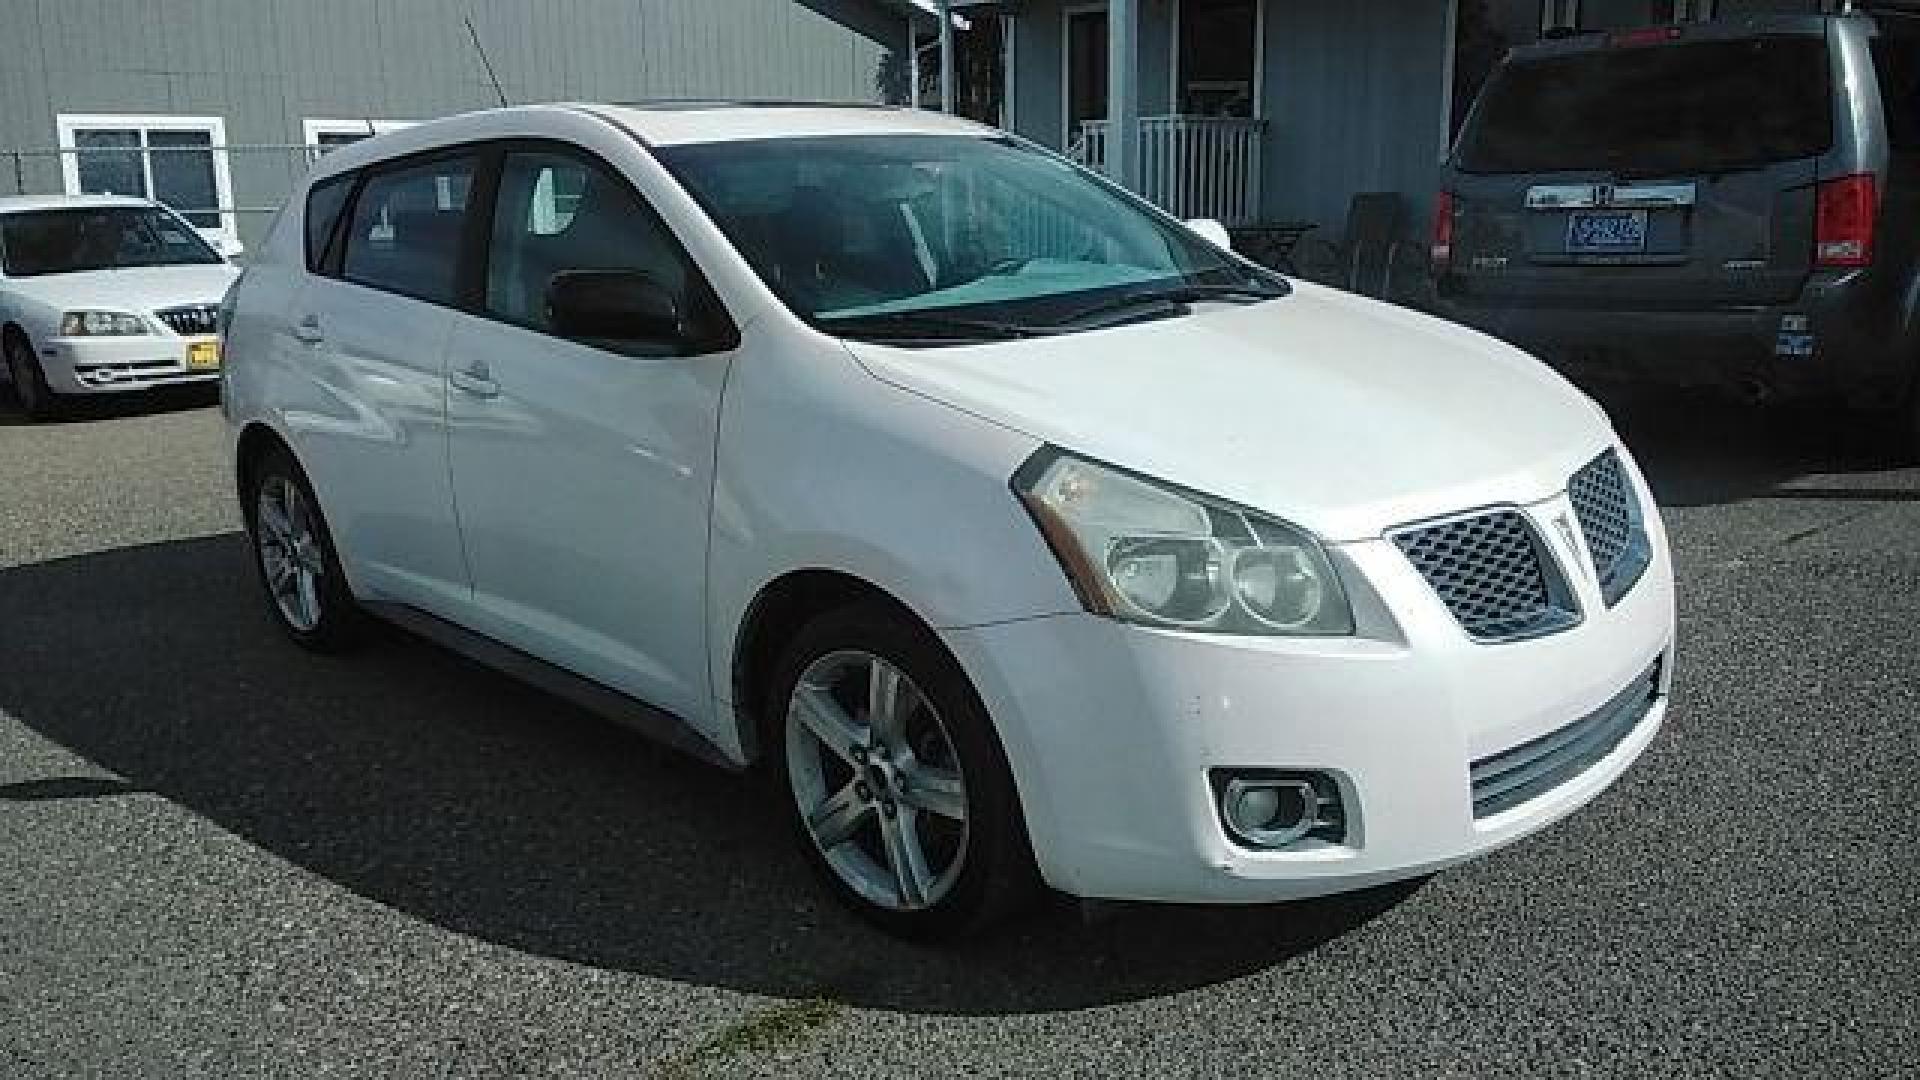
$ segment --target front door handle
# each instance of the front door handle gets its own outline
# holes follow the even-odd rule
[[[324,336],[317,315],[308,315],[294,325],[292,332],[294,337],[301,342],[311,345],[316,345],[324,342]]]
[[[493,398],[499,395],[500,387],[485,371],[455,370],[449,374],[449,381],[452,386],[469,395],[480,398]]]

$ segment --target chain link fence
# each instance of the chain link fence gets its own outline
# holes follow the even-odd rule
[[[271,220],[320,155],[347,140],[330,140],[328,145],[286,143],[219,145],[204,137],[172,146],[154,137],[160,132],[136,132],[137,138],[68,147],[0,149],[0,195],[113,194],[157,199],[179,212],[209,237],[251,247],[261,241]]]

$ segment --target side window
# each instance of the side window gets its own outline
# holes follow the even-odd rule
[[[369,175],[350,213],[341,276],[356,283],[444,304],[456,302],[459,255],[475,165],[472,155],[437,159]]]
[[[320,270],[327,242],[332,235],[351,188],[353,176],[349,174],[321,180],[311,188],[307,197],[304,216],[306,266],[311,273]]]
[[[628,271],[644,273],[671,295],[690,325],[714,321],[714,305],[702,280],[661,220],[618,175],[583,157],[558,151],[515,151],[504,156],[493,222],[485,297],[486,310],[495,317],[543,332],[551,331],[546,301],[547,288],[557,274],[574,271]]]
[[[1920,152],[1920,36],[1884,36],[1873,41],[1873,52],[1891,145],[1895,151],[1909,153]]]

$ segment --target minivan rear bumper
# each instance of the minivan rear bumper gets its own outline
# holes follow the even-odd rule
[[[1712,388],[1751,397],[1790,399],[1839,399],[1857,407],[1890,407],[1903,399],[1913,375],[1892,311],[1898,306],[1877,295],[1867,274],[1815,277],[1794,303],[1688,311],[1541,307],[1522,300],[1491,301],[1442,294],[1435,313],[1526,349],[1573,380],[1588,386],[1614,384]]]

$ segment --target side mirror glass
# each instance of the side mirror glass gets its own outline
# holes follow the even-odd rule
[[[1184,224],[1192,232],[1222,250],[1231,251],[1233,247],[1231,237],[1227,229],[1217,220],[1209,218],[1187,219]]]
[[[674,296],[645,273],[629,271],[570,271],[554,275],[546,291],[548,322],[554,333],[567,337],[619,342],[644,342],[678,346],[686,334],[682,314]]]

